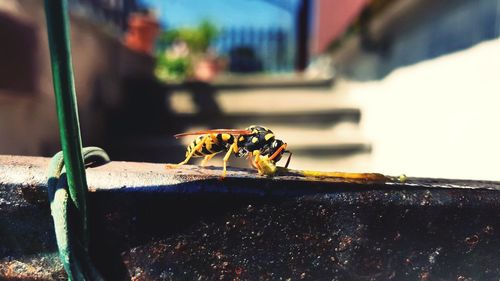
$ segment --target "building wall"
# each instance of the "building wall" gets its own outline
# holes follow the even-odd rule
[[[367,4],[368,0],[318,0],[314,2],[314,10],[313,17],[314,21],[313,25],[312,50],[313,56],[325,51],[329,44],[334,40],[341,36],[346,30],[350,24],[352,24],[363,8]]]
[[[410,65],[465,49],[486,40],[491,40],[500,36],[500,0],[483,0],[469,1],[465,0],[445,1],[419,0],[408,0],[406,1],[397,1],[385,12],[379,14],[369,22],[365,32],[358,35],[359,45],[352,44],[344,47],[334,55],[339,71],[356,80],[367,80],[383,78],[397,68]]]
[[[1,82],[7,80],[19,80],[20,72],[16,71],[6,73],[11,75],[0,80],[0,154],[35,155],[49,156],[60,149],[48,46],[43,5],[43,1],[33,0],[3,0],[0,6],[0,18],[7,17],[17,19],[22,26],[28,26],[33,36],[34,41],[26,45],[23,40],[3,41],[0,45],[0,52],[9,52],[0,63],[0,69],[5,69],[19,61],[32,64],[28,69],[33,69],[34,73],[27,73],[27,77],[33,81],[33,86],[27,90]],[[122,82],[126,77],[137,76],[152,77],[153,62],[152,58],[131,52],[123,46],[118,38],[105,32],[95,25],[84,20],[73,17],[71,21],[71,40],[76,87],[83,141],[83,145],[98,145],[102,143],[107,132],[106,123],[107,113],[122,104]],[[34,59],[27,61],[22,58],[27,54]]]
[[[459,1],[443,1],[447,3],[436,8],[430,16],[425,16],[425,10],[419,11],[415,14],[411,20],[404,24],[404,28],[389,34],[387,40],[388,48],[384,54],[387,60],[382,71],[387,72],[400,66],[409,65],[424,60],[433,58],[453,52],[465,49],[483,41],[495,38],[499,36],[500,18],[500,1],[492,0]],[[432,9],[431,3],[426,10]]]

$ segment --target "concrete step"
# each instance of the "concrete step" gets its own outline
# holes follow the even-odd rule
[[[253,90],[229,91],[220,91],[214,94],[195,94],[184,91],[173,92],[168,98],[167,102],[174,113],[184,114],[189,113],[217,112],[225,114],[240,113],[257,113],[266,114],[272,112],[280,113],[293,112],[328,111],[334,111],[347,108],[355,108],[358,106],[345,95],[336,95],[332,94],[330,89],[311,90],[307,89],[251,89]],[[206,106],[217,107],[211,109]]]
[[[201,82],[189,81],[178,83],[169,83],[166,86],[168,90],[188,89],[207,89],[219,91],[222,90],[227,90],[236,91],[248,89],[295,89],[299,88],[314,89],[330,89],[334,80],[334,76],[322,77],[313,77],[306,75],[298,75],[294,73],[288,74],[271,74],[267,73],[263,74],[233,74],[225,73],[219,76],[209,84]]]
[[[358,123],[361,117],[361,111],[357,108],[338,108],[336,109],[317,111],[308,111],[304,110],[300,111],[275,112],[271,111],[267,112],[249,113],[236,113],[220,114],[214,113],[192,114],[176,114],[170,117],[168,121],[174,125],[178,125],[182,124],[186,127],[197,126],[202,126],[212,128],[237,128],[246,127],[252,124],[260,124],[264,125],[269,124],[304,126],[319,128],[325,128],[343,122]]]
[[[366,171],[369,165],[371,146],[369,141],[360,134],[359,124],[361,112],[357,104],[344,94],[332,93],[331,87],[300,87],[296,88],[264,87],[241,87],[237,89],[229,86],[206,92],[202,91],[188,92],[180,87],[169,94],[167,103],[172,112],[169,121],[172,131],[162,137],[143,138],[139,140],[126,139],[115,145],[121,147],[121,153],[131,147],[135,149],[128,153],[135,153],[134,158],[141,157],[146,161],[175,163],[183,160],[186,148],[194,137],[188,137],[177,140],[172,137],[173,134],[206,129],[227,128],[243,129],[253,124],[263,125],[273,130],[277,138],[288,143],[288,147],[293,153],[290,168],[332,171]],[[248,161],[231,157],[230,166],[248,167]],[[217,167],[221,164],[221,156],[217,156],[211,163]],[[199,163],[200,159],[193,159],[190,163]]]
[[[315,90],[299,89],[291,90],[281,89],[283,90],[273,89],[275,90],[245,91],[241,91],[235,94],[230,92],[221,92],[217,94],[216,99],[223,111],[227,113],[240,112],[253,112],[257,113],[278,112],[282,112],[321,111],[336,110],[346,108],[356,108],[356,105],[343,96],[333,95],[330,90]]]
[[[279,124],[284,125],[291,124],[295,126],[302,125],[323,128],[342,122],[348,122],[359,123],[361,113],[356,103],[350,100],[346,94],[332,94],[330,88],[297,88],[279,89],[255,88],[235,91],[227,90],[221,90],[215,93],[175,91],[169,96],[167,102],[172,111],[175,124],[185,124],[189,126],[198,125],[214,128],[232,128],[245,127],[251,124]]]

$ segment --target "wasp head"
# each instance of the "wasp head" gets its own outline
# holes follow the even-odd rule
[[[278,162],[282,157],[285,152],[290,154],[285,165],[285,168],[287,168],[290,161],[290,158],[292,154],[290,151],[286,150],[287,144],[282,141],[278,139],[275,139],[270,145],[267,152],[263,154],[269,155],[269,159],[274,163]]]
[[[268,153],[265,154],[268,154],[271,158],[272,156],[272,161],[276,163],[277,162],[280,160],[284,152],[285,152],[286,144],[282,141],[278,139],[275,139],[270,145]]]

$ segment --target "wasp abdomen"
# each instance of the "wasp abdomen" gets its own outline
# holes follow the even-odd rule
[[[234,137],[230,134],[210,134],[208,135],[201,135],[196,138],[187,148],[186,155],[187,156],[194,150],[192,157],[203,157],[205,156],[219,153],[227,149],[234,141]],[[203,143],[200,145],[201,141]]]

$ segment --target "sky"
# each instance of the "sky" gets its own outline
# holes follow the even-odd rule
[[[161,23],[165,26],[175,27],[184,26],[196,26],[202,19],[208,19],[214,22],[218,27],[222,28],[231,26],[238,27],[281,27],[285,29],[291,29],[293,26],[293,14],[268,2],[285,2],[282,0],[139,0],[140,3],[153,8],[158,12]],[[291,7],[295,7],[298,0],[287,0]]]

